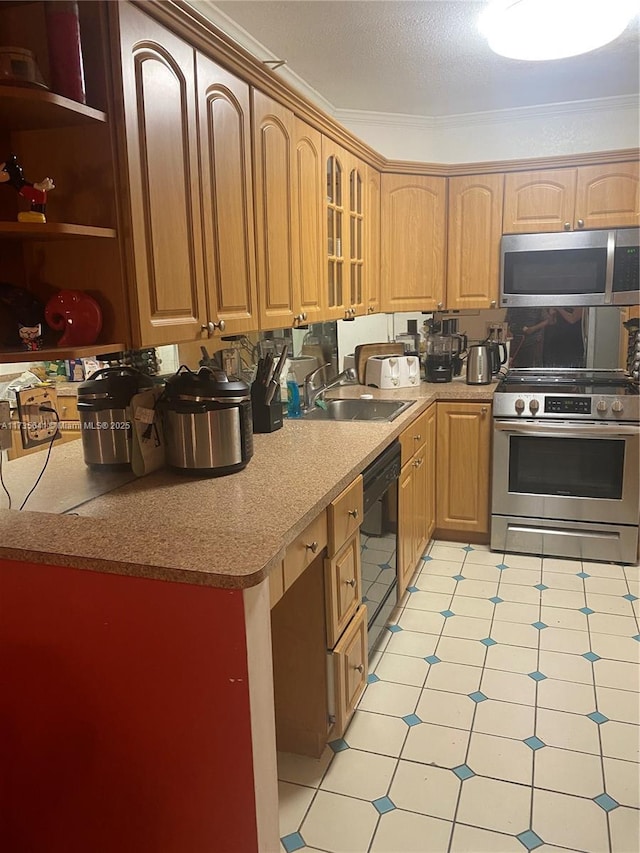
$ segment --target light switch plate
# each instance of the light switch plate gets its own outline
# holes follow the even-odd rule
[[[11,435],[10,410],[10,406],[8,401],[0,401],[0,451],[11,449]]]
[[[46,386],[38,386],[17,392],[18,411],[23,448],[27,449],[48,443],[55,437],[59,437],[58,426],[58,420],[52,412],[41,411],[41,407],[54,408],[58,413],[57,400],[57,390]]]

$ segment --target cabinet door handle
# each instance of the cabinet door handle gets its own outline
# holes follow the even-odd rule
[[[356,583],[355,577],[351,579],[346,581],[346,584],[352,587],[352,588],[355,587]]]
[[[364,671],[364,666],[361,664],[354,666],[354,669],[360,673],[362,674]]]
[[[226,327],[226,323],[223,319],[217,322],[209,321],[204,325],[201,326],[201,331],[207,331],[209,335],[212,335],[217,328],[220,332],[224,332]]]
[[[418,441],[421,440],[421,434],[418,434],[414,435],[414,440]]]
[[[436,307],[437,307],[438,310],[441,310],[443,307],[443,302],[438,302]]]
[[[356,509],[350,510],[348,511],[348,515],[353,518],[357,519],[359,515],[359,512],[357,508]]]
[[[305,544],[305,549],[309,550],[314,554],[317,552],[318,548],[318,542],[316,541],[312,541],[311,543]]]
[[[482,407],[481,410],[481,415],[486,415],[488,411],[488,408],[486,407]]]
[[[490,302],[490,307],[493,308],[495,308],[497,304],[495,299]]]
[[[374,306],[369,306],[368,309],[368,313],[374,313]]]
[[[571,230],[571,226],[570,222],[565,222],[564,225],[564,230],[568,231]]]
[[[583,219],[578,219],[577,222],[577,224],[579,228],[583,228],[585,223]]]
[[[302,324],[307,320],[307,316],[306,312],[301,312],[301,313],[295,316],[294,319],[295,322]]]

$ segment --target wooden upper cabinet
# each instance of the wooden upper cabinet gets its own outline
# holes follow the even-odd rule
[[[253,92],[254,138],[254,189],[260,329],[287,328],[294,323],[294,270],[293,173],[292,169],[295,127],[295,121],[293,113],[254,88]]]
[[[258,324],[252,184],[249,87],[206,57],[197,55],[197,89],[199,118],[205,275],[208,305],[207,322],[216,325],[217,334],[234,334],[255,330]]]
[[[295,213],[294,230],[294,311],[297,316],[304,315],[300,320],[295,320],[296,325],[306,322],[314,322],[322,318],[322,302],[325,278],[325,259],[323,233],[324,201],[324,174],[321,133],[296,117],[294,128],[295,133],[294,148],[294,209]]]
[[[405,311],[431,311],[444,307],[446,224],[446,178],[383,174],[381,182],[381,309],[386,312]]]
[[[569,230],[573,227],[574,210],[577,175],[576,168],[514,173],[506,174],[504,198],[503,233],[528,233]]]
[[[118,3],[116,8],[119,21],[124,111],[126,165],[128,170],[132,245],[132,310],[139,329],[134,334],[142,345],[157,345],[196,339],[206,317],[199,199],[194,49],[129,3]]]
[[[368,314],[380,312],[380,215],[381,193],[381,177],[379,172],[372,167],[367,167],[366,210],[365,276],[365,292],[366,310]]]
[[[501,173],[450,178],[448,185],[448,232],[447,309],[470,309],[493,308],[498,304],[500,242],[502,231],[502,217],[504,177]]]
[[[639,223],[640,199],[639,185],[640,169],[638,162],[579,167],[578,173],[575,212],[577,228],[602,229],[612,227],[637,227]]]
[[[366,309],[366,297],[365,290],[367,261],[365,255],[367,215],[366,209],[367,205],[366,194],[367,190],[366,173],[366,165],[352,154],[347,161],[347,203],[348,251],[347,264],[348,286],[348,299],[347,310],[350,317],[364,314]]]
[[[640,217],[639,166],[636,162],[579,167],[574,169],[561,169],[507,174],[505,185],[503,231],[509,233],[637,227]]]
[[[325,259],[326,269],[323,315],[324,320],[344,318],[346,310],[349,306],[350,293],[349,288],[349,245],[348,176],[350,156],[347,152],[328,138],[323,136],[322,145],[324,172],[325,202],[325,227],[324,231],[326,251]]]

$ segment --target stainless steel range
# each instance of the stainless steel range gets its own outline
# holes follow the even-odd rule
[[[637,386],[625,371],[611,370],[518,369],[507,372],[494,395],[494,425],[491,548],[524,553],[630,563],[637,562],[640,507],[640,399]]]

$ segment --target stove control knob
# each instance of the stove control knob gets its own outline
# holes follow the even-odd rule
[[[520,398],[518,398],[515,402],[515,409],[518,414],[520,414],[524,411],[525,405],[524,401]]]
[[[534,414],[538,412],[539,408],[539,404],[538,400],[534,399],[532,399],[529,404],[529,409],[532,414]]]
[[[618,414],[623,412],[623,404],[621,401],[617,400],[615,401],[614,401],[611,407],[612,411],[613,412]]]
[[[606,401],[605,400],[601,400],[597,402],[596,408],[597,412],[601,413],[605,413],[608,409],[608,405]]]

